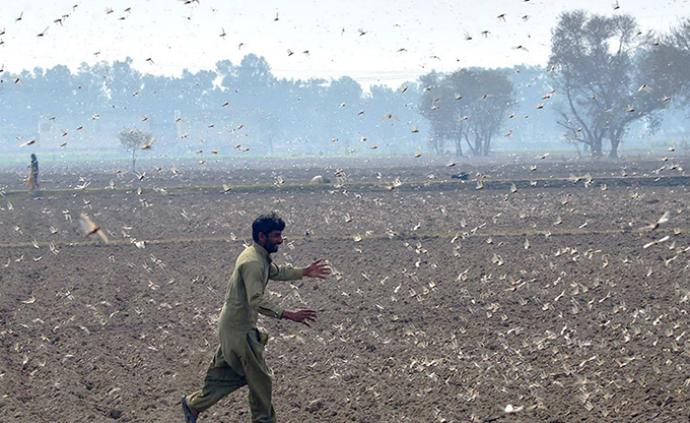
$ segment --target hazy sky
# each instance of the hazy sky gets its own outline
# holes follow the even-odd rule
[[[212,69],[218,60],[228,59],[237,64],[245,54],[254,53],[266,57],[276,76],[294,78],[351,76],[366,85],[376,82],[396,84],[432,70],[448,71],[464,66],[507,66],[520,63],[544,64],[548,56],[551,29],[562,11],[580,8],[599,14],[627,13],[634,16],[643,30],[666,31],[684,17],[690,17],[689,0],[619,0],[620,9],[614,11],[613,3],[607,0],[486,0],[482,1],[398,0],[298,0],[286,1],[264,0],[201,0],[187,4],[182,0],[81,1],[77,0],[1,0],[0,15],[0,41],[0,65],[11,71],[64,64],[74,69],[82,62],[112,61],[130,56],[139,71],[176,76],[184,67],[191,70]],[[67,14],[61,25],[53,21]],[[515,49],[520,44],[529,50]]]

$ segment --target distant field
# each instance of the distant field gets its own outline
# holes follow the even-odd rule
[[[174,165],[197,166],[205,165],[215,167],[245,163],[249,165],[266,160],[276,161],[285,160],[294,160],[304,163],[314,160],[400,160],[407,161],[414,155],[410,154],[389,154],[385,151],[368,151],[364,154],[343,155],[339,154],[309,154],[285,152],[278,150],[272,155],[260,155],[253,152],[239,153],[230,148],[213,155],[210,151],[199,154],[190,151],[173,153],[165,150],[141,152],[137,154],[137,164],[143,168]],[[28,166],[30,153],[37,154],[40,164],[46,167],[67,168],[78,165],[80,168],[101,167],[105,162],[109,167],[127,169],[131,166],[131,158],[130,154],[118,148],[88,150],[84,149],[71,149],[43,151],[39,148],[7,152],[0,153],[0,170],[11,171],[19,171]],[[462,161],[481,162],[519,157],[530,157],[547,152],[556,157],[577,157],[575,148],[560,142],[538,144],[534,143],[517,145],[499,143],[494,154],[487,158],[481,157],[463,157]],[[651,141],[648,146],[632,145],[624,145],[620,153],[622,157],[638,159],[651,156],[661,156],[668,153],[668,147],[675,147],[678,153],[690,154],[683,141],[673,140]],[[423,147],[424,160],[409,160],[409,164],[423,164],[425,160],[439,161],[456,159],[451,155],[435,155]],[[588,159],[587,153],[582,152],[583,159]]]
[[[199,387],[217,342],[216,321],[234,259],[250,236],[249,226],[257,211],[275,209],[287,219],[286,240],[274,260],[302,265],[322,256],[331,262],[335,275],[324,281],[270,282],[268,289],[274,301],[287,308],[312,307],[320,312],[312,328],[264,318],[260,322],[271,335],[265,354],[275,374],[274,399],[280,422],[459,422],[463,421],[568,422],[686,421],[690,411],[688,359],[690,222],[686,174],[677,167],[690,167],[687,159],[628,161],[561,161],[549,159],[463,168],[473,175],[467,182],[448,178],[462,166],[393,167],[385,161],[347,168],[348,182],[343,186],[305,184],[315,173],[332,177],[336,165],[276,170],[272,167],[211,171],[149,171],[144,179],[104,172],[47,174],[46,191],[35,196],[22,192],[0,196],[0,323],[0,420],[10,422],[96,421],[163,422],[181,421],[179,396]],[[241,390],[211,409],[203,421],[247,421],[246,391]],[[77,221],[84,211],[108,233],[109,245],[81,235]],[[14,175],[0,173],[0,186],[17,184]],[[76,189],[81,177],[91,183],[87,189]],[[641,186],[641,181],[667,183]],[[114,180],[116,189],[102,189]],[[226,192],[220,183],[235,187]],[[384,189],[399,180],[396,189]]]

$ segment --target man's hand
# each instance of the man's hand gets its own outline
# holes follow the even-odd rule
[[[303,269],[303,275],[305,276],[322,279],[326,278],[331,272],[330,267],[325,263],[324,263],[322,259],[317,260],[307,267]]]
[[[316,313],[314,310],[306,309],[299,309],[301,310],[292,311],[284,310],[282,316],[283,319],[291,320],[305,325],[310,328],[309,322],[314,322],[316,319]]]

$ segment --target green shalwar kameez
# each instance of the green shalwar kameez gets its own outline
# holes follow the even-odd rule
[[[303,275],[302,270],[287,266],[278,266],[272,262],[269,254],[265,248],[255,242],[239,255],[229,282],[224,304],[220,315],[219,330],[220,345],[207,371],[203,388],[186,397],[189,405],[200,412],[207,409],[224,397],[242,386],[247,385],[249,389],[249,400],[253,423],[272,423],[276,421],[274,409],[272,405],[272,386],[271,373],[266,364],[263,352],[269,335],[257,330],[257,319],[259,313],[278,319],[282,318],[283,309],[271,303],[264,294],[269,279],[278,280],[294,280],[301,279]]]

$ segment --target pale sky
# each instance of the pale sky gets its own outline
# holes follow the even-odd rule
[[[252,53],[265,57],[278,77],[307,79],[311,77],[334,78],[347,74],[365,85],[376,83],[393,84],[413,79],[432,70],[449,71],[468,66],[498,67],[519,64],[545,64],[549,54],[550,32],[561,12],[580,8],[599,14],[627,13],[635,17],[642,30],[666,31],[685,17],[690,17],[689,0],[619,0],[617,11],[609,0],[491,0],[477,1],[447,0],[297,0],[287,1],[265,0],[201,0],[187,4],[182,0],[0,0],[0,41],[0,65],[10,72],[64,64],[75,70],[81,62],[111,61],[131,56],[137,70],[154,74],[177,75],[185,68],[194,71],[214,68],[217,61],[228,59],[237,65],[245,54]],[[61,25],[53,21],[68,14]],[[520,44],[529,50],[515,49]]]

